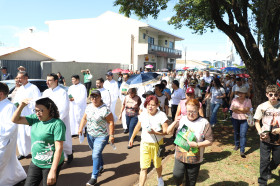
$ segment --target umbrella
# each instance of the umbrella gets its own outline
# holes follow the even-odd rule
[[[189,69],[189,67],[184,67],[181,69],[185,70]]]
[[[111,72],[114,73],[118,73],[124,71],[122,69],[118,68],[115,69]]]
[[[223,68],[219,68],[222,70],[226,68],[227,67],[221,67]]]
[[[159,74],[151,72],[149,72],[147,73],[137,74],[131,75],[129,79],[128,79],[126,83],[128,84],[130,88],[135,87],[145,86],[146,85],[158,82],[159,80],[159,76],[160,78]]]
[[[151,65],[146,65],[145,68],[153,68],[153,66]]]
[[[223,73],[240,74],[242,74],[242,72],[239,68],[233,67],[227,67],[223,69]]]
[[[126,73],[130,73],[130,71],[128,70],[122,70],[121,72],[122,74]]]

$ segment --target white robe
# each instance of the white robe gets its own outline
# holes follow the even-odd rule
[[[99,88],[101,89],[97,89],[101,92],[101,97],[103,101],[106,105],[108,109],[110,109],[111,103],[111,98],[110,93],[107,89],[103,88]]]
[[[87,92],[86,87],[82,84],[80,83],[76,85],[71,85],[68,90],[68,95],[72,95],[74,99],[74,101],[70,101],[70,107],[69,114],[71,130],[71,135],[77,135],[78,133],[79,125],[83,116],[84,115],[87,103]]]
[[[63,150],[66,155],[68,155],[72,154],[72,141],[70,124],[69,115],[69,98],[67,93],[64,89],[59,86],[58,86],[53,89],[50,88],[44,91],[42,97],[48,97],[53,100],[57,107],[58,107],[60,118],[64,123],[66,127],[65,140],[63,144]]]
[[[120,94],[119,96],[122,104],[122,106],[126,95],[123,95],[122,93],[123,89],[126,90],[127,93],[129,85],[125,82],[122,82],[121,86],[120,87]],[[122,113],[122,123],[123,129],[127,129],[128,128],[126,123],[126,119],[125,108]]]
[[[20,86],[16,94],[14,99],[14,103],[21,103],[24,99],[28,98],[32,99],[30,103],[26,106],[24,108],[22,111],[21,116],[25,116],[30,115],[34,113],[35,105],[35,101],[41,97],[41,95],[40,91],[37,86],[28,82],[26,85],[24,85]],[[19,154],[25,156],[29,155],[31,152],[31,140],[30,135],[31,131],[31,127],[27,125],[19,125],[18,128],[18,132],[17,145]]]
[[[119,91],[118,84],[115,80],[112,79],[111,81],[106,80],[103,85],[105,89],[109,90],[111,98],[111,105],[110,110],[112,113],[114,117],[114,121],[116,122],[118,118],[117,117],[115,113],[115,109],[117,100],[119,95]]]
[[[25,179],[27,176],[23,168],[18,160],[16,156],[16,148],[17,136],[18,126],[15,124],[11,122],[11,118],[16,108],[8,99],[3,99],[5,100],[0,101],[0,119],[1,117],[0,126],[0,185],[3,186],[11,186],[16,184]]]

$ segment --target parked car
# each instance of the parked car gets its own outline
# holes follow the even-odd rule
[[[46,83],[46,80],[42,79],[28,79],[29,82],[35,85],[39,88],[40,92],[43,93],[47,88],[48,90],[48,87]],[[0,82],[5,83],[8,85],[9,89],[9,94],[11,94],[15,88],[15,80],[3,80],[5,81],[0,81]],[[59,86],[68,92],[68,87],[64,86],[60,84],[59,85]]]

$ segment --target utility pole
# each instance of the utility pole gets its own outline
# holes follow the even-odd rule
[[[185,68],[186,66],[186,55],[187,47],[184,47],[185,53]]]

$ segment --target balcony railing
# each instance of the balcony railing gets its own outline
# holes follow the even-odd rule
[[[173,49],[161,46],[150,44],[148,44],[148,49],[149,53],[153,54],[157,54],[158,55],[163,54],[162,56],[170,57],[179,58],[181,57],[182,53],[182,51],[181,50]]]

